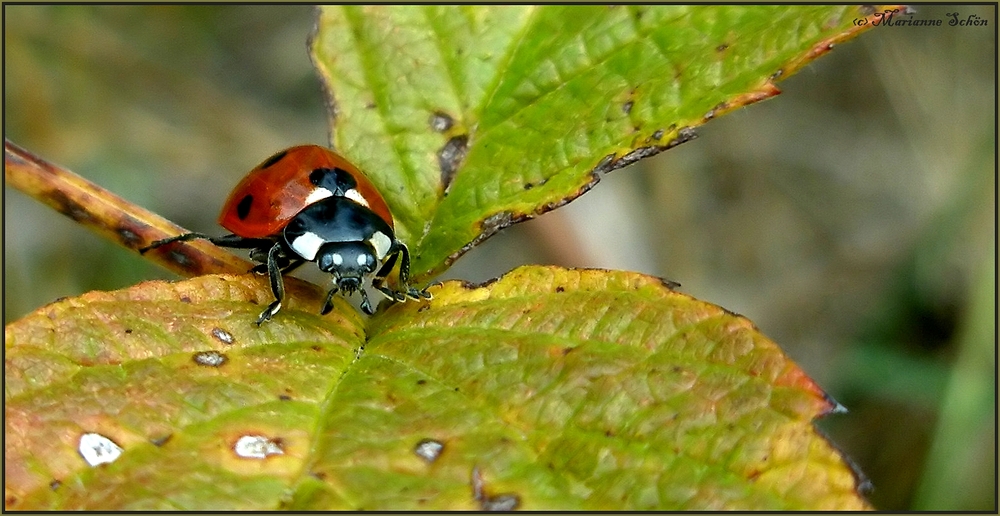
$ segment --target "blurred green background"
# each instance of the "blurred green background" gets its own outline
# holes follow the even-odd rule
[[[483,281],[527,262],[635,270],[680,281],[682,291],[748,316],[850,412],[825,418],[818,424],[871,481],[870,501],[881,510],[996,510],[996,6],[917,6],[915,18],[943,19],[951,12],[987,19],[986,27],[878,27],[845,44],[780,84],[783,95],[707,123],[694,141],[606,177],[594,190],[562,209],[504,231],[461,259],[444,277]],[[274,151],[295,144],[329,142],[321,88],[307,56],[306,38],[313,25],[313,8],[305,6],[4,6],[4,130],[6,138],[192,230],[216,233],[216,213],[229,190],[245,172]],[[22,194],[4,188],[4,321],[9,322],[59,297],[124,287],[146,279],[172,277],[134,254],[102,240]]]

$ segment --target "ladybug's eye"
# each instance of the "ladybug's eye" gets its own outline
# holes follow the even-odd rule
[[[246,219],[249,214],[251,207],[253,203],[253,196],[248,194],[241,199],[236,208],[236,212],[239,219],[242,220]]]

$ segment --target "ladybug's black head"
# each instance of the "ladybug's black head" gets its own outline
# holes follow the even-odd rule
[[[375,251],[369,243],[361,241],[353,241],[349,242],[333,242],[324,244],[320,249],[316,257],[316,262],[320,270],[336,275],[338,285],[342,290],[353,291],[359,289],[364,278],[375,271],[378,263],[375,255]]]

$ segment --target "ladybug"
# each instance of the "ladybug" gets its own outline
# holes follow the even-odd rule
[[[408,286],[410,257],[407,247],[395,237],[393,218],[382,196],[366,176],[343,157],[326,148],[314,145],[302,145],[278,152],[253,169],[233,190],[224,205],[217,222],[232,233],[218,238],[194,232],[156,241],[141,249],[140,253],[174,242],[204,238],[221,247],[249,249],[251,259],[259,264],[251,270],[257,273],[267,272],[275,299],[260,315],[256,322],[258,326],[279,312],[284,296],[283,275],[308,262],[315,262],[320,270],[334,275],[333,284],[326,297],[320,314],[327,314],[332,308],[333,295],[342,291],[346,296],[358,290],[362,297],[361,308],[368,315],[375,313],[361,283],[372,274],[372,286],[390,299],[397,301],[430,299],[429,293]],[[402,290],[394,290],[383,284],[398,260],[400,261],[399,280]]]

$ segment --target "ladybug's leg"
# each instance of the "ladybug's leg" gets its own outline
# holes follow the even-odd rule
[[[287,264],[279,264],[279,268],[282,274],[286,274],[296,269],[306,262],[302,259],[296,259]],[[268,272],[267,265],[265,256],[264,262],[257,265],[250,271],[257,274],[264,274]]]
[[[214,237],[209,235],[198,233],[186,233],[180,235],[155,241],[148,246],[139,249],[140,255],[152,249],[157,248],[175,242],[187,241],[199,239],[204,239],[220,247],[250,249],[261,248],[266,249],[273,244],[273,240],[260,238],[246,238],[232,234],[219,237]]]
[[[276,299],[261,313],[256,322],[258,327],[264,322],[270,320],[280,310],[284,296],[284,290],[282,274],[277,262],[281,247],[279,243],[275,243],[268,252],[267,263],[266,263],[272,292]]]
[[[431,295],[425,290],[418,290],[408,285],[410,259],[408,249],[405,245],[397,241],[396,248],[380,270],[376,274],[372,281],[372,285],[378,290],[391,299],[398,301],[405,301],[406,297],[416,300],[423,299],[430,299]],[[395,264],[396,260],[400,255],[402,256],[400,265],[399,280],[402,291],[393,291],[382,284],[390,273]]]
[[[374,311],[371,306],[369,299],[365,290],[363,286],[358,289],[362,299],[362,301],[360,304],[360,308],[368,315],[373,315]]]
[[[399,255],[398,251],[389,255],[387,260],[372,279],[372,286],[389,299],[399,302],[405,301],[406,297],[403,293],[394,291],[383,284],[386,278],[393,268]]]
[[[331,311],[333,307],[332,301],[333,297],[339,290],[339,288],[335,282],[334,285],[328,292],[324,301],[324,303],[320,313],[321,315],[325,315]]]

